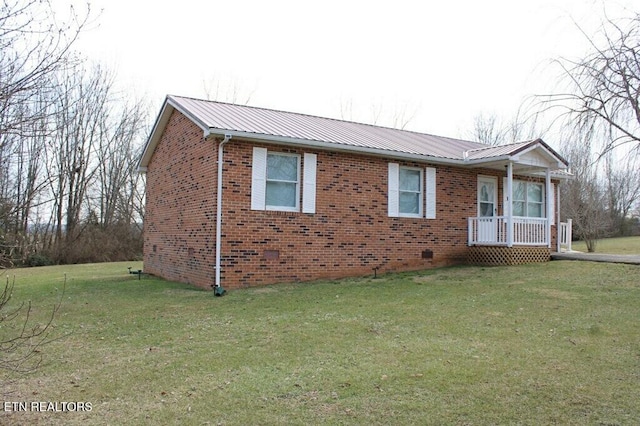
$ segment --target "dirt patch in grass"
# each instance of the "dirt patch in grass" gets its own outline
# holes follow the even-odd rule
[[[423,276],[419,276],[413,277],[412,281],[419,284],[430,283],[435,282],[436,280],[436,276],[434,275],[427,275]]]
[[[555,299],[568,300],[576,300],[580,298],[577,294],[567,291],[557,289],[549,288],[535,288],[530,291],[551,298]]]

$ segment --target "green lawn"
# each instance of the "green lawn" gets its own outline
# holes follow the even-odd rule
[[[610,238],[599,240],[596,245],[596,253],[617,254],[640,254],[640,236],[636,236],[632,237]],[[582,241],[577,241],[572,243],[572,249],[576,251],[587,252],[586,244]]]
[[[640,267],[627,265],[556,261],[544,264],[493,268],[459,267],[355,279],[283,285],[232,291],[220,298],[188,286],[152,278],[129,275],[125,267],[141,268],[139,263],[119,263],[11,270],[16,277],[14,301],[32,299],[35,317],[44,318],[61,292],[65,273],[68,281],[53,333],[62,337],[44,348],[45,364],[35,373],[3,385],[4,401],[90,401],[91,412],[0,412],[0,424],[211,424],[215,425],[402,424],[519,424],[640,425]]]

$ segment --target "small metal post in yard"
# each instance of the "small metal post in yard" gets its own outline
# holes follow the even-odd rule
[[[128,269],[129,274],[134,274],[138,275],[138,280],[141,280],[141,276],[143,273],[144,272],[140,269],[136,271],[132,271],[132,268],[130,267],[126,268]]]

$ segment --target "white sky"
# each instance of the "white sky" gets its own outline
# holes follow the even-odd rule
[[[622,7],[631,5],[631,0],[507,0],[375,1],[325,0],[321,1],[251,0],[184,0],[169,2],[142,0],[91,0],[93,13],[101,12],[76,46],[90,58],[105,64],[116,72],[120,86],[134,95],[148,98],[156,115],[166,94],[206,98],[205,87],[219,85],[219,100],[232,100],[231,92],[236,89],[240,104],[250,95],[249,105],[366,122],[373,122],[373,109],[383,110],[377,124],[392,125],[393,115],[405,108],[413,117],[406,129],[454,137],[466,137],[471,130],[474,116],[481,113],[511,118],[524,98],[532,94],[550,92],[557,70],[549,67],[550,59],[558,56],[581,57],[588,46],[576,23],[591,33],[599,26],[605,9],[612,18],[618,16]],[[71,2],[67,0],[53,0],[64,12]],[[353,112],[343,116],[340,111],[350,105]],[[84,2],[77,1],[75,6],[81,9]]]

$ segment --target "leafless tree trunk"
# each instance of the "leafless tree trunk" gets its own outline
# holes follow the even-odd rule
[[[134,192],[139,180],[135,169],[141,143],[140,136],[146,128],[146,108],[139,102],[132,105],[124,104],[120,106],[120,111],[116,117],[105,114],[102,118],[103,133],[104,137],[100,139],[97,151],[97,171],[99,212],[99,222],[104,229],[118,222],[135,223],[134,206]]]
[[[571,165],[572,178],[560,186],[561,191],[561,214],[566,218],[572,218],[574,235],[585,242],[589,252],[595,252],[598,240],[606,236],[611,226],[610,215],[607,209],[607,196],[603,179],[599,179],[599,173],[592,146],[593,133],[585,133],[580,135],[573,134],[571,138],[564,138],[575,142],[566,144],[561,152]]]
[[[112,85],[111,76],[99,67],[96,67],[85,73],[83,69],[77,69],[72,72],[62,75],[58,86],[60,91],[60,105],[55,118],[56,124],[56,131],[51,139],[49,149],[52,161],[49,166],[56,215],[55,219],[56,239],[55,243],[60,261],[65,261],[69,247],[81,233],[81,220],[86,212],[86,200],[97,173],[94,157],[101,142],[107,136],[104,129],[101,125],[103,117],[109,114],[109,98]]]
[[[634,205],[640,201],[640,169],[637,156],[627,156],[626,160],[615,162],[611,152],[604,157],[604,163],[609,214],[614,235],[623,236],[629,235],[630,231],[629,227],[630,213]]]

